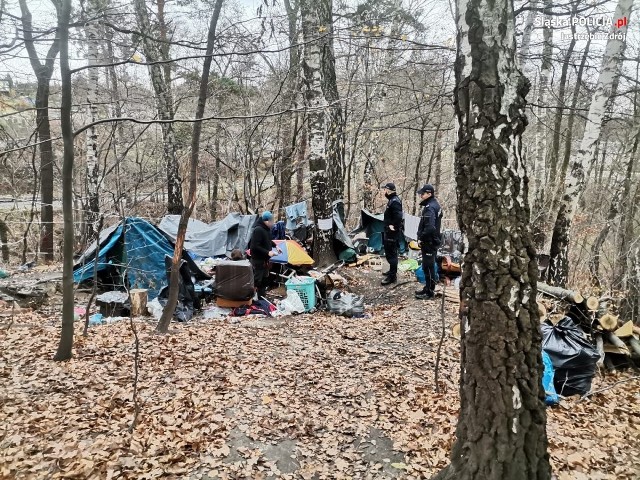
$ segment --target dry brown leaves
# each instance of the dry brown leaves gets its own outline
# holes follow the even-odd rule
[[[317,314],[272,321],[272,327],[258,328],[246,318],[240,324],[212,321],[174,326],[172,335],[155,335],[150,324],[137,320],[141,344],[139,391],[141,412],[136,430],[128,432],[133,416],[133,337],[127,322],[93,327],[88,338],[77,337],[74,360],[61,364],[51,361],[58,340],[57,320],[32,316],[1,331],[0,372],[2,388],[0,402],[0,478],[62,478],[224,478],[228,479],[295,478],[426,478],[447,464],[454,435],[457,414],[458,342],[448,337],[441,358],[441,394],[434,394],[434,368],[439,329],[438,306],[408,300],[390,307],[376,307],[371,318],[353,319]],[[586,401],[549,410],[550,454],[559,479],[638,478],[640,461],[635,456],[639,432],[638,383],[629,383]],[[447,315],[447,332],[455,319],[452,306]],[[615,381],[609,378],[597,381],[596,387]]]

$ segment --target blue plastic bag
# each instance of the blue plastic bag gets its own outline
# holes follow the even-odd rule
[[[423,284],[425,283],[425,275],[421,265],[415,270],[415,274],[418,281],[419,282]]]
[[[543,377],[542,381],[546,396],[545,399],[545,403],[548,405],[555,405],[559,403],[559,398],[556,392],[554,385],[554,372],[553,365],[551,359],[547,353],[543,350],[542,357],[544,366]]]
[[[422,268],[422,265],[421,265],[414,271],[417,279],[419,283],[425,284],[426,280],[424,272]],[[435,273],[436,277],[435,279],[436,283],[439,282],[439,276],[440,278],[439,271],[439,267],[440,266],[436,265]]]

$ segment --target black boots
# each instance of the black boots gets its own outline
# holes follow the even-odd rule
[[[384,285],[388,285],[392,283],[396,283],[397,281],[397,279],[395,275],[394,276],[388,275],[382,280],[381,285],[386,286]]]
[[[427,300],[433,299],[434,298],[434,294],[433,293],[422,290],[420,291],[416,291],[415,296],[416,299]]]

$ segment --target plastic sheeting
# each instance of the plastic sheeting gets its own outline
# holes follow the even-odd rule
[[[244,215],[237,213],[231,213],[222,220],[208,224],[194,219],[190,219],[187,227],[184,248],[202,257],[214,257],[228,255],[233,249],[247,250],[252,231],[258,217],[257,215]],[[175,241],[178,229],[180,215],[168,215],[163,217],[158,227]]]
[[[555,405],[559,403],[559,398],[556,392],[554,385],[554,370],[553,365],[551,359],[547,353],[543,351],[542,353],[542,357],[544,368],[542,381],[545,392],[545,403],[548,405]]]
[[[360,316],[364,313],[364,297],[355,295],[351,293],[346,293],[334,288],[327,297],[327,305],[331,313],[333,313],[347,317]]]
[[[360,227],[351,233],[354,234],[364,231],[368,239],[368,248],[375,253],[379,253],[383,251],[384,218],[383,214],[374,214],[362,208],[361,213]],[[399,252],[406,252],[408,245],[404,235],[402,235],[399,244]]]
[[[92,278],[97,249],[97,268],[99,275],[112,273],[111,279],[117,279],[121,282],[122,277],[126,275],[128,288],[145,288],[149,290],[149,298],[155,298],[162,286],[166,284],[164,260],[165,255],[173,256],[174,246],[170,240],[155,226],[143,219],[134,217],[127,217],[119,224],[104,230],[100,236],[99,251],[94,241],[77,261],[74,267],[74,282],[78,283]],[[209,279],[184,252],[182,257],[187,261],[191,273],[198,279]]]

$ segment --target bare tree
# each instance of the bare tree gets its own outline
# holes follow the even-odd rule
[[[51,127],[49,117],[49,107],[50,83],[55,63],[60,47],[60,32],[56,31],[55,37],[47,53],[44,63],[40,60],[36,48],[31,13],[25,0],[19,0],[25,46],[32,67],[37,80],[37,90],[35,102],[36,110],[36,126],[38,134],[40,157],[40,185],[41,203],[40,236],[40,251],[45,261],[52,261],[54,253],[53,209],[54,189],[54,156],[51,138]],[[61,4],[59,0],[52,0],[59,14]]]
[[[158,17],[161,42],[159,46],[154,42],[150,20],[145,0],[133,0],[137,20],[141,33],[143,51],[149,66],[149,72],[156,98],[156,104],[158,116],[161,120],[174,120],[175,112],[171,75],[171,64],[169,56],[170,43],[167,38],[167,27],[164,17],[164,0],[158,0]],[[163,156],[167,171],[167,190],[168,200],[167,209],[170,214],[181,214],[183,209],[182,189],[178,159],[176,153],[176,140],[173,122],[164,122],[161,124],[163,139]],[[161,60],[164,64],[159,63]]]
[[[63,140],[62,193],[64,231],[63,238],[63,296],[62,327],[60,341],[54,359],[58,361],[67,360],[72,357],[74,326],[74,292],[73,269],[74,233],[74,220],[72,191],[73,185],[74,149],[74,138],[71,114],[72,110],[72,98],[71,73],[69,65],[69,29],[71,6],[71,0],[61,0],[61,5],[58,11],[58,32],[60,47],[61,99],[61,107],[60,118]]]
[[[216,34],[216,28],[222,6],[223,0],[216,0],[209,27],[207,42],[207,47],[200,84],[198,100],[195,116],[196,121],[193,126],[191,149],[189,193],[187,206],[183,208],[176,236],[174,253],[172,261],[170,278],[168,300],[158,324],[156,330],[162,333],[167,332],[177,304],[179,289],[179,272],[188,222],[196,203],[197,181],[197,175],[202,125],[202,119],[204,115],[207,98],[209,78],[211,68],[212,56]]]
[[[325,71],[323,53],[323,43],[319,39],[327,34],[327,26],[320,21],[320,11],[331,10],[331,0],[321,0],[322,7],[310,0],[300,0],[302,23],[302,30],[305,43],[305,48],[302,63],[305,86],[305,100],[307,124],[308,146],[309,151],[308,156],[313,210],[317,227],[315,234],[313,250],[315,263],[321,266],[333,263],[334,257],[332,227],[324,225],[332,218],[332,200],[330,171],[332,171],[331,163],[336,157],[328,154],[327,131],[336,131],[326,124],[331,121],[328,114],[329,105],[323,91],[323,75]]]
[[[596,88],[593,94],[582,140],[578,153],[569,170],[565,182],[565,186],[554,227],[550,251],[549,274],[549,282],[556,285],[565,286],[568,278],[569,264],[568,249],[570,228],[586,183],[587,172],[590,168],[596,156],[596,150],[600,137],[605,111],[611,95],[612,88],[619,74],[621,59],[626,43],[617,36],[608,39]],[[615,11],[614,18],[630,17],[634,0],[620,0]],[[620,28],[613,26],[614,32],[626,35],[627,25]]]

